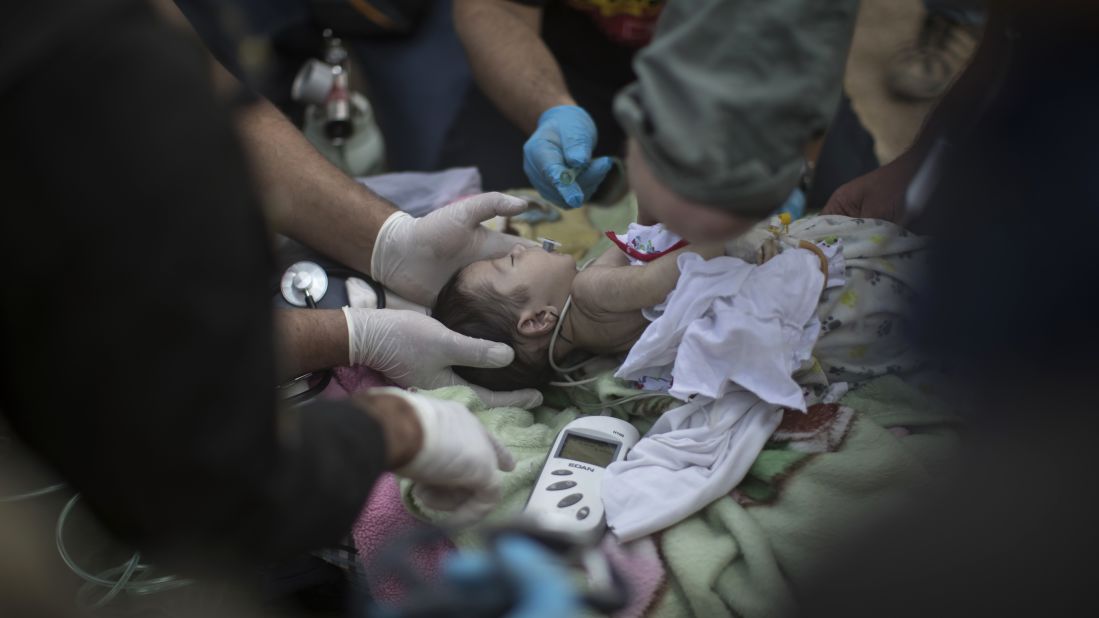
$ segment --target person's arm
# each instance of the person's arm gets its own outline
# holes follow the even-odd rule
[[[871,172],[842,185],[832,195],[820,213],[880,219],[900,223],[905,217],[905,193],[912,179],[937,140],[957,139],[955,133],[972,123],[986,101],[999,86],[996,82],[1009,51],[1011,35],[1007,33],[1008,13],[1001,4],[992,2],[983,35],[972,59],[951,87],[929,113],[912,145],[894,160]]]
[[[309,143],[301,132],[269,102],[261,99],[236,113],[239,131],[248,154],[251,170],[266,205],[270,222],[275,230],[318,250],[344,264],[365,273],[371,273],[371,260],[376,239],[383,224],[396,210],[394,206],[331,164]]]
[[[574,298],[583,303],[586,309],[611,313],[638,311],[661,303],[675,287],[679,277],[677,259],[683,252],[694,252],[706,259],[723,255],[723,248],[719,243],[687,247],[665,255],[644,265],[617,266],[593,264],[577,276],[573,289]]]
[[[528,134],[535,130],[540,115],[547,109],[560,105],[577,105],[569,92],[559,65],[542,39],[540,31],[543,9],[539,6],[529,6],[506,0],[456,0],[454,4],[454,20],[455,28],[465,48],[475,79],[485,93],[511,121]]]
[[[248,154],[251,171],[264,202],[269,222],[275,231],[286,235],[364,273],[369,273],[375,240],[382,225],[397,209],[393,205],[353,179],[326,160],[276,107],[262,97],[252,96],[252,101],[236,111],[237,127]],[[220,41],[204,41],[177,5],[169,0],[156,0],[153,5],[166,21],[188,36],[207,45]],[[211,53],[208,58],[211,75],[219,94],[237,97],[246,86]],[[222,49],[223,59],[236,66],[229,50]]]
[[[403,297],[428,307],[447,280],[460,268],[475,261],[504,254],[516,243],[536,243],[485,229],[480,223],[497,216],[510,216],[525,210],[526,201],[497,194],[484,194],[463,201],[415,220],[331,165],[273,105],[254,95],[250,104],[237,111],[237,127],[248,153],[251,170],[265,201],[268,218],[274,229],[370,276]],[[457,339],[435,322],[424,327],[389,312],[377,312],[370,319],[385,336],[375,343],[395,351],[373,366],[403,386],[430,387],[455,381],[451,365],[470,361],[482,366],[511,355],[499,352],[500,344],[467,338]],[[331,315],[311,315],[288,311],[277,324],[282,345],[280,378],[294,377],[302,372],[348,364],[347,328]],[[208,58],[211,77],[223,97],[239,96],[243,84],[211,54]],[[541,400],[535,390],[512,393],[479,393],[491,405],[530,405]],[[183,33],[199,42],[200,38],[174,3],[159,0],[154,6]],[[408,342],[428,343],[412,357]],[[220,44],[224,60],[235,66],[230,51]]]
[[[236,111],[237,127],[249,158],[249,164],[273,229],[374,278],[403,297],[429,307],[436,293],[457,269],[478,260],[508,251],[517,238],[480,230],[479,223],[498,215],[506,216],[520,212],[522,201],[487,197],[481,200],[466,200],[462,216],[424,217],[449,220],[442,225],[429,226],[428,234],[393,234],[394,228],[409,227],[410,221],[394,221],[400,216],[396,207],[328,162],[278,109],[262,98],[253,96],[254,101]],[[245,86],[210,53],[208,59],[211,75],[220,93],[233,97]],[[156,9],[186,36],[201,40],[177,6],[164,0],[157,0]],[[400,258],[426,245],[435,245],[438,252],[412,260]],[[401,273],[373,263],[380,253],[388,262],[401,261]],[[405,243],[391,248],[383,246],[396,237]],[[451,250],[440,249],[447,243]]]
[[[277,374],[280,382],[310,372],[348,364],[348,331],[343,312],[338,310],[284,309],[276,311],[276,330],[279,334],[279,360]]]
[[[524,146],[523,161],[525,174],[542,197],[560,206],[575,208],[581,206],[595,191],[613,165],[609,157],[590,159],[598,138],[597,127],[588,113],[577,105],[569,93],[560,67],[541,37],[542,8],[508,0],[456,0],[454,8],[455,27],[464,45],[477,83],[486,94],[509,119],[530,136]]]

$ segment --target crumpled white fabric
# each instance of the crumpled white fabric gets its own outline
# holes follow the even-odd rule
[[[688,517],[715,500],[729,493],[742,479],[782,419],[781,406],[765,403],[748,391],[736,391],[728,394],[718,401],[693,401],[664,413],[648,433],[630,452],[627,459],[610,465],[603,476],[603,500],[608,524],[622,542],[628,542],[666,528]]]
[[[622,462],[611,463],[603,477],[603,498],[608,524],[623,542],[638,538],[675,524],[731,491],[742,479],[781,420],[783,407],[806,410],[804,396],[791,375],[809,358],[821,328],[814,314],[825,281],[815,254],[802,250],[787,250],[759,267],[728,256],[705,261],[694,253],[679,256],[680,281],[665,303],[663,313],[647,328],[615,376],[626,379],[667,375],[673,380],[669,394],[688,403],[665,413]]]
[[[615,375],[626,380],[639,380],[645,376],[670,376],[673,383],[668,394],[685,401],[695,395],[718,400],[734,384],[751,391],[767,402],[801,410],[806,409],[800,386],[790,376],[810,357],[821,327],[814,315],[824,282],[817,257],[807,250],[787,250],[759,267],[732,257],[719,257],[706,261],[696,254],[686,252],[677,258],[681,274],[677,286],[665,301],[662,313],[643,333]]]

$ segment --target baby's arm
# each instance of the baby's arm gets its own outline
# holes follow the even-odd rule
[[[610,264],[626,262],[625,257],[621,252],[612,249],[608,251],[620,255],[621,259],[611,255],[604,264],[600,262],[606,254],[576,276],[572,289],[574,300],[589,310],[616,313],[637,311],[661,303],[674,288],[680,275],[676,259],[684,251],[699,253],[705,259],[723,255],[722,245],[691,246],[665,255],[645,265],[638,266]]]

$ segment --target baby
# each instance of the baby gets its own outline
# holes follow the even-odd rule
[[[629,265],[631,248],[620,244],[622,251],[612,248],[581,273],[571,256],[518,246],[502,258],[474,263],[459,272],[440,293],[434,315],[439,321],[461,334],[510,344],[517,353],[513,364],[501,369],[455,368],[468,381],[499,390],[542,386],[555,378],[548,359],[550,340],[571,295],[571,300],[554,345],[554,359],[557,364],[573,351],[610,355],[628,352],[648,325],[641,310],[661,304],[675,287],[679,276],[677,258],[683,251],[696,252],[706,259],[725,254],[759,265],[780,250],[767,221],[724,246],[686,246],[639,266]],[[841,247],[846,265],[843,285],[822,292],[816,314],[821,323],[821,334],[813,353],[830,380],[857,382],[883,374],[916,372],[925,362],[911,346],[908,332],[910,307],[919,278],[927,241],[887,222],[835,216],[819,216],[793,221],[785,234],[785,239]]]
[[[723,253],[721,245],[687,248],[671,252],[641,266],[631,266],[625,253],[612,248],[579,273],[572,256],[519,245],[502,258],[476,262],[458,272],[439,294],[433,315],[444,325],[463,335],[507,343],[516,351],[512,365],[498,369],[455,367],[459,375],[473,383],[498,390],[544,386],[555,377],[548,358],[551,336],[558,331],[554,349],[555,362],[560,362],[573,351],[581,350],[593,354],[617,354],[627,352],[648,324],[641,310],[661,303],[675,286],[679,274],[676,259],[682,251],[693,251],[708,259]],[[569,308],[561,320],[568,300]]]

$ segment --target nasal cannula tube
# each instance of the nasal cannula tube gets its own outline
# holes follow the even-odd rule
[[[557,248],[561,246],[561,243],[548,238],[543,237],[539,237],[538,240],[540,242],[543,249],[548,252],[555,252]]]

